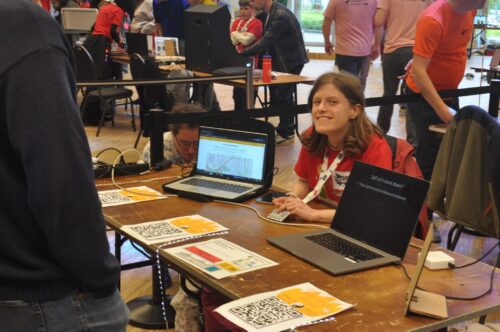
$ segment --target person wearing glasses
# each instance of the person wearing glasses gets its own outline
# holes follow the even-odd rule
[[[196,159],[198,147],[199,126],[199,122],[191,122],[189,123],[173,124],[169,126],[170,131],[164,133],[163,139],[164,155],[165,159],[170,160],[175,164],[195,163]],[[178,104],[173,107],[171,112],[176,113],[193,113],[206,112],[202,107],[192,104]],[[149,163],[150,161],[150,145],[149,141],[143,150],[143,160]]]

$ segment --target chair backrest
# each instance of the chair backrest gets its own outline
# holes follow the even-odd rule
[[[139,80],[144,79],[145,61],[144,57],[137,53],[133,53],[130,57],[130,68],[131,76],[133,80]],[[145,103],[144,89],[145,87],[141,85],[135,85],[136,90],[139,98],[139,102],[140,106],[139,110],[140,124],[142,129],[144,129],[144,115],[147,110]]]
[[[94,8],[72,8],[66,7],[61,9],[61,18],[62,26],[64,30],[71,30],[90,31],[96,20],[98,10]]]
[[[144,104],[147,109],[156,108],[160,108],[166,111],[170,111],[174,103],[172,94],[167,91],[164,85],[145,85],[144,88]],[[143,77],[145,79],[165,79],[156,63],[153,58],[147,57],[146,56]]]
[[[133,53],[130,57],[130,67],[132,79],[136,80],[145,78],[144,77],[145,63],[145,61],[144,57],[137,53]]]
[[[417,178],[423,179],[422,173],[414,157],[414,148],[405,140],[388,135],[383,135],[390,148],[392,153],[392,170],[398,172]],[[429,227],[429,223],[427,213],[427,205],[424,203],[419,216],[419,222],[414,234],[417,238],[424,239]]]
[[[85,47],[80,45],[78,45],[73,48],[73,52],[75,57],[76,71],[76,79],[78,82],[91,81],[96,81],[97,77],[95,69],[95,65],[93,59],[91,55]]]
[[[444,137],[434,166],[428,198],[428,204],[429,208],[441,214],[446,218],[458,224],[476,230],[482,234],[500,239],[500,225],[495,219],[492,207],[492,196],[489,190],[493,172],[494,156],[500,154],[500,126],[494,118],[490,116],[487,112],[476,106],[467,106],[458,111],[450,124]]]
[[[495,222],[500,226],[500,153],[497,153],[496,160],[494,163],[492,172],[490,180],[490,193],[492,197],[492,201],[493,217],[495,218]]]
[[[130,57],[130,68],[131,76],[133,80],[139,80],[144,79],[145,61],[145,60],[141,55],[137,53],[133,53]],[[144,100],[144,86],[140,85],[135,85],[136,89],[139,96],[139,100],[142,107]]]
[[[271,123],[264,121],[242,116],[226,115],[219,113],[210,113],[202,117],[200,125],[204,126],[245,131],[261,133],[267,134],[268,144],[268,148],[266,154],[265,172],[266,176],[264,190],[266,190],[272,185],[274,169],[275,153],[275,131],[274,127]]]

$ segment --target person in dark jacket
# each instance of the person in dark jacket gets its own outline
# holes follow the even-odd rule
[[[88,142],[79,117],[71,48],[59,25],[41,8],[27,0],[2,0],[0,4],[0,148],[2,155],[0,162],[0,261],[0,330],[12,332],[21,331],[102,331],[125,331],[128,319],[128,312],[117,290],[120,266],[110,252],[105,230],[105,224],[95,185]]]
[[[286,7],[278,2],[274,2],[271,0],[250,0],[253,9],[260,10],[268,14],[267,21],[264,25],[264,32],[262,38],[257,42],[248,48],[244,50],[241,54],[245,56],[253,56],[266,52],[272,56],[272,70],[282,72],[294,74],[300,74],[305,63],[309,62],[299,22],[294,14]],[[293,104],[293,85],[284,85],[279,87],[270,87],[271,91],[271,104],[286,103]],[[280,115],[280,122],[276,132],[283,138],[286,139],[293,135],[293,116],[290,114]]]

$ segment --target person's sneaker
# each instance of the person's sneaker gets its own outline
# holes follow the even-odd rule
[[[432,242],[436,243],[440,243],[441,241],[441,237],[440,232],[438,228],[434,223],[432,227],[433,235]]]

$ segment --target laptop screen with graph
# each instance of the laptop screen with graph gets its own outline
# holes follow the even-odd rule
[[[237,131],[206,127],[200,127],[198,157],[196,166],[198,175],[212,176],[247,182],[259,183],[263,182],[266,148],[266,135],[256,133]]]
[[[264,186],[266,176],[265,172],[266,158],[268,147],[267,134],[201,126],[200,128],[197,161],[194,172],[187,178],[164,185],[163,188],[168,191],[172,191],[180,194],[185,193],[192,193],[218,199],[237,200],[248,198],[258,193]]]

